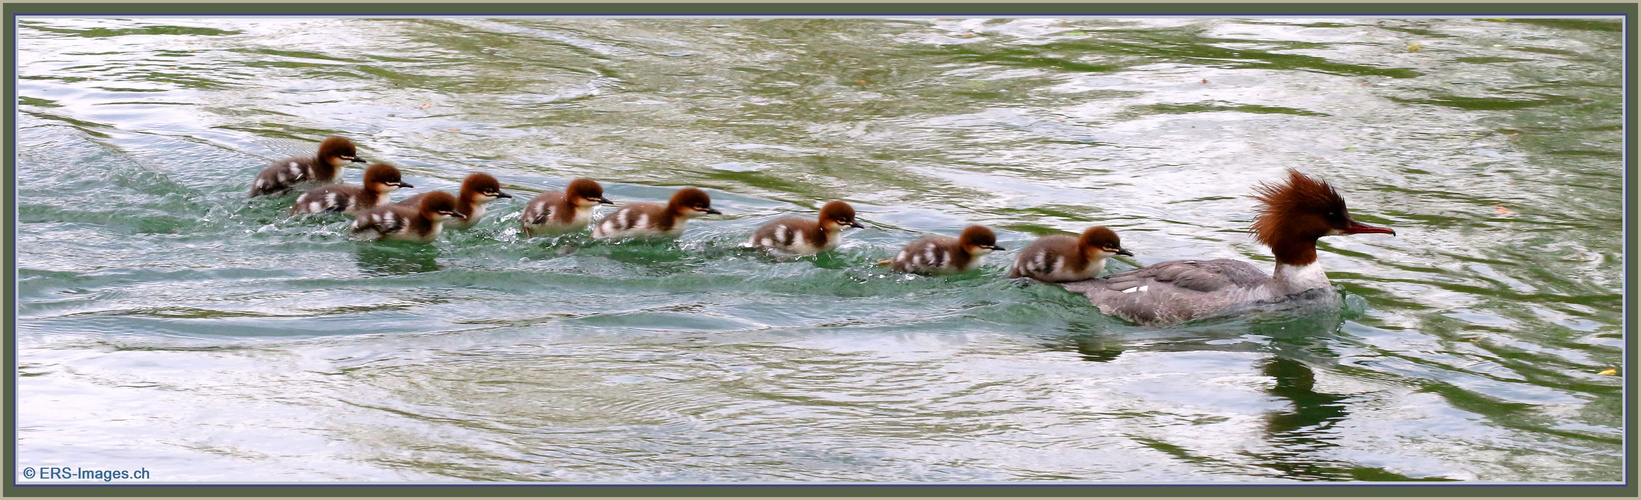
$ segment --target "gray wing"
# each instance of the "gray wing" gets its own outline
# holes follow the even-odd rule
[[[307,191],[297,199],[291,211],[292,214],[305,213],[319,213],[324,212],[341,213],[352,207],[358,195],[358,189],[352,186],[340,185],[327,185]]]
[[[614,213],[600,221],[598,227],[595,231],[595,237],[600,229],[606,234],[628,230],[637,227],[641,221],[645,222],[654,221],[666,209],[659,205],[647,203],[633,203],[623,207]]]
[[[1107,277],[1104,281],[1108,289],[1121,290],[1136,286],[1144,286],[1154,284],[1169,284],[1190,291],[1210,293],[1229,287],[1255,287],[1266,283],[1270,276],[1246,262],[1230,259],[1217,259],[1206,261],[1169,261]]]
[[[1251,264],[1236,260],[1218,259],[1205,261],[1170,261],[1098,279],[1059,284],[1067,290],[1084,294],[1104,313],[1142,324],[1172,323],[1201,317],[1250,298],[1239,291],[1259,289],[1269,281],[1269,276]]]
[[[1048,275],[1054,271],[1059,257],[1077,251],[1077,241],[1071,237],[1060,235],[1052,235],[1037,239],[1017,254],[1015,262],[1010,267],[1009,278],[1030,277],[1036,278],[1040,276]]]
[[[802,219],[794,218],[781,218],[764,225],[756,230],[752,240],[756,244],[763,245],[766,240],[770,242],[768,246],[785,247],[795,244],[796,236],[802,232]]]
[[[353,224],[352,233],[359,233],[369,230],[374,230],[383,235],[398,232],[408,226],[409,216],[405,207],[393,205],[388,205],[358,213]]]
[[[939,270],[953,263],[954,257],[943,243],[956,239],[937,237],[923,237],[908,244],[891,262],[895,269],[904,272],[920,273]]]
[[[249,197],[254,197],[282,193],[291,189],[294,185],[299,184],[308,180],[312,160],[305,158],[288,158],[274,163],[260,172],[254,181]]]
[[[527,204],[525,209],[521,214],[521,223],[528,225],[537,225],[544,224],[553,219],[555,209],[563,196],[563,193],[551,192],[544,192],[533,199]]]

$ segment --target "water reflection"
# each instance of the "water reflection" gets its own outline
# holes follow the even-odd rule
[[[1118,335],[1108,335],[1094,334],[1085,336],[1079,336],[1067,340],[1073,350],[1079,354],[1083,360],[1094,362],[1109,362],[1115,360],[1126,351],[1131,340]]]
[[[1304,362],[1279,356],[1272,356],[1262,364],[1261,373],[1276,382],[1268,392],[1289,405],[1289,409],[1267,413],[1265,436],[1271,451],[1251,454],[1259,465],[1279,472],[1280,477],[1307,480],[1407,481],[1450,481],[1455,480],[1438,476],[1428,477],[1410,477],[1378,467],[1360,465],[1321,458],[1329,455],[1327,450],[1340,446],[1336,441],[1342,436],[1333,426],[1349,417],[1348,406],[1350,395],[1316,392],[1316,372]]]
[[[437,261],[441,253],[437,246],[405,242],[382,241],[380,242],[360,242],[357,252],[357,266],[368,274],[381,276],[431,272],[440,270],[441,266]]]
[[[1282,472],[1283,477],[1303,479],[1344,479],[1338,467],[1316,461],[1314,456],[1325,448],[1334,446],[1330,439],[1329,426],[1345,418],[1344,396],[1314,392],[1315,374],[1304,362],[1272,355],[1261,367],[1262,374],[1275,380],[1275,385],[1269,390],[1270,394],[1283,400],[1291,406],[1288,410],[1268,413],[1265,435],[1274,451],[1259,456],[1262,465]]]

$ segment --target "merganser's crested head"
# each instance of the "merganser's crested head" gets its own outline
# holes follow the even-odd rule
[[[468,216],[456,210],[457,201],[454,196],[442,191],[435,191],[429,193],[423,198],[419,207],[419,214],[426,219],[437,221],[447,220],[453,218],[464,219]]]
[[[993,231],[983,226],[975,225],[965,228],[959,238],[959,245],[970,253],[976,255],[983,255],[995,251],[1005,250],[1004,248],[996,245],[996,237]]]
[[[358,157],[355,146],[349,139],[337,136],[333,136],[324,140],[319,147],[316,160],[339,167],[349,162],[358,163],[368,163],[363,159]]]
[[[510,194],[501,191],[499,183],[493,176],[483,173],[475,173],[469,175],[464,181],[460,189],[461,195],[465,197],[470,197],[476,203],[485,203],[500,198],[513,198]]]
[[[670,200],[668,208],[674,214],[687,217],[697,215],[701,213],[712,214],[722,213],[710,206],[710,198],[704,191],[694,188],[686,188],[677,192]]]
[[[857,221],[854,209],[848,204],[842,201],[832,201],[823,206],[819,214],[819,222],[822,228],[839,228],[846,226],[857,228],[866,227]]]
[[[1104,226],[1096,226],[1085,231],[1079,239],[1079,245],[1085,253],[1102,252],[1101,258],[1117,255],[1133,256],[1135,254],[1121,247],[1119,238],[1115,232]]]
[[[571,202],[579,206],[588,207],[598,204],[613,204],[613,202],[603,197],[603,191],[601,185],[590,179],[581,178],[573,180],[566,188],[566,193]]]
[[[1327,183],[1314,180],[1290,168],[1288,183],[1275,185],[1262,183],[1255,187],[1256,194],[1252,196],[1262,204],[1250,229],[1259,241],[1271,247],[1279,262],[1298,265],[1308,264],[1315,260],[1314,241],[1322,236],[1373,233],[1396,234],[1392,229],[1364,224],[1354,221],[1350,216],[1343,198]]]
[[[383,163],[379,163],[371,166],[367,169],[363,177],[363,186],[381,192],[390,192],[402,188],[413,188],[414,186],[402,181],[400,172],[396,167]]]

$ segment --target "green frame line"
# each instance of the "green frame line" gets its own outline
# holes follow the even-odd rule
[[[1633,363],[1624,364],[1626,463],[1623,483],[1538,483],[1532,484],[1398,483],[1195,484],[836,484],[814,483],[774,484],[434,484],[199,484],[17,485],[16,445],[16,242],[14,220],[16,212],[16,44],[18,16],[106,17],[182,15],[193,16],[243,16],[270,15],[392,17],[399,16],[725,16],[774,17],[839,16],[876,17],[899,16],[1168,16],[1172,17],[1375,16],[1503,17],[1508,16],[1623,16],[1626,50],[1625,129],[1624,231],[1635,225],[1637,182],[1636,89],[1637,3],[1344,3],[1340,4],[1258,3],[1033,3],[1011,4],[957,3],[792,3],[788,4],[556,3],[243,3],[39,3],[4,3],[4,35],[9,44],[0,58],[11,77],[5,80],[5,111],[12,125],[5,130],[6,147],[3,206],[5,278],[0,294],[9,308],[3,325],[5,377],[4,482],[0,492],[9,497],[121,496],[125,497],[284,496],[398,497],[635,496],[708,497],[871,496],[904,497],[1057,497],[1082,496],[1166,497],[1187,496],[1260,497],[1337,496],[1534,497],[1637,497],[1634,473],[1636,454]],[[1628,293],[1637,276],[1636,232],[1627,232],[1624,238],[1625,309],[1624,316],[1626,362],[1637,353],[1636,314]]]

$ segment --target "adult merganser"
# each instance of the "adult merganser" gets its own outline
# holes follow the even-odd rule
[[[793,254],[811,255],[832,250],[841,243],[843,227],[865,228],[856,220],[854,208],[842,201],[832,201],[823,206],[816,221],[795,217],[782,218],[766,224],[759,228],[750,239],[748,243],[753,246],[761,246]]]
[[[521,228],[526,237],[548,234],[561,234],[584,229],[590,221],[593,214],[593,207],[600,204],[614,204],[604,197],[601,185],[589,179],[575,179],[569,183],[563,192],[546,191],[542,193],[528,203],[525,209],[520,215]]]
[[[349,139],[332,136],[321,142],[315,157],[309,158],[290,158],[275,162],[261,171],[253,182],[249,197],[285,193],[300,184],[313,183],[329,183],[335,181],[340,168],[347,163],[366,163],[367,161],[358,157],[355,146]]]
[[[675,193],[666,206],[649,203],[631,203],[603,219],[596,225],[592,235],[595,239],[641,237],[676,238],[682,234],[687,219],[703,214],[720,214],[721,212],[711,207],[709,195],[697,188],[685,188]]]
[[[416,207],[394,204],[383,205],[357,214],[352,227],[352,234],[375,232],[377,240],[394,240],[430,243],[435,240],[441,230],[442,223],[447,220],[467,217],[456,209],[457,199],[448,193],[437,191],[425,195]]]
[[[360,186],[348,185],[326,185],[307,191],[296,200],[289,213],[293,215],[307,213],[336,212],[350,214],[387,204],[386,194],[401,188],[415,187],[402,181],[400,171],[393,166],[383,163],[379,163],[367,168]]]
[[[1088,228],[1078,239],[1068,235],[1052,235],[1043,237],[1032,243],[1019,253],[1009,275],[1010,278],[1027,277],[1050,283],[1078,281],[1095,278],[1104,269],[1107,259],[1115,255],[1134,256],[1132,252],[1122,248],[1119,237],[1111,230],[1103,226]]]
[[[448,221],[443,226],[449,229],[465,230],[474,226],[486,212],[484,205],[500,198],[513,198],[510,194],[501,191],[499,183],[493,176],[483,173],[473,173],[468,176],[461,185],[457,198],[456,211],[466,215],[465,218]],[[395,203],[416,208],[429,193],[422,193]]]
[[[892,265],[897,271],[923,274],[950,274],[970,271],[978,267],[984,255],[1005,249],[996,245],[996,237],[993,231],[983,226],[976,225],[967,227],[958,238],[938,236],[926,236],[910,242],[892,259],[880,261],[878,265]]]
[[[1262,204],[1250,230],[1260,242],[1270,247],[1276,259],[1275,275],[1268,275],[1251,264],[1231,259],[1170,261],[1103,278],[1062,284],[1067,290],[1085,294],[1102,313],[1143,325],[1167,324],[1209,317],[1241,305],[1277,301],[1309,290],[1332,288],[1317,258],[1315,240],[1324,236],[1370,233],[1396,234],[1392,229],[1359,223],[1350,218],[1344,199],[1329,185],[1312,179],[1294,170],[1289,170],[1288,183],[1278,185],[1260,183],[1254,196]],[[1337,294],[1330,293],[1331,300],[1337,300]]]

